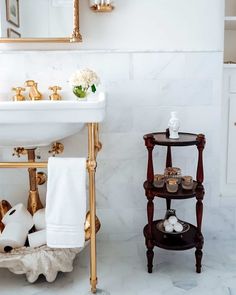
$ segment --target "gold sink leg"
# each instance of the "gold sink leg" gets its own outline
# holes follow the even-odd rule
[[[90,277],[91,291],[92,293],[96,293],[97,279],[97,271],[96,250],[96,224],[95,226],[96,220],[96,202],[95,187],[95,183],[96,159],[95,143],[96,137],[96,127],[97,127],[95,123],[89,123],[88,126],[88,163],[89,185],[89,195],[90,217],[91,234],[90,247]]]
[[[43,206],[39,197],[39,194],[37,184],[37,175],[36,168],[30,168],[28,169],[29,175],[29,180],[30,188],[28,202],[28,210],[32,215],[38,210],[43,208]],[[35,162],[35,149],[27,149],[28,161],[31,162]]]

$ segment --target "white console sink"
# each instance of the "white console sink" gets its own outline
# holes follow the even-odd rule
[[[18,101],[20,102],[4,101],[0,101],[0,147],[28,147],[47,146],[53,142],[64,138],[74,134],[81,130],[85,123],[101,122],[104,118],[105,114],[105,93],[101,93],[86,101],[69,100],[57,101],[48,101],[44,100],[40,101]]]

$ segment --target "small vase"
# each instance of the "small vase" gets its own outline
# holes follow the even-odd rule
[[[169,136],[170,139],[178,139],[179,137],[178,130],[179,132],[180,125],[180,121],[177,117],[177,112],[171,112],[171,117],[168,124],[169,130],[170,135]]]
[[[80,86],[74,86],[73,88],[73,92],[79,99],[80,100],[87,100],[87,91],[85,90]]]

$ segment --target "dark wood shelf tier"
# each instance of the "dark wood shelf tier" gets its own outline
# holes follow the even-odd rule
[[[166,186],[165,184],[163,188],[157,188],[155,187],[147,181],[145,181],[144,184],[144,188],[146,192],[146,195],[149,196],[164,198],[169,199],[187,199],[196,197],[196,191],[197,183],[198,182],[194,181],[194,185],[192,190],[187,190],[183,189],[181,185],[179,185],[179,188],[177,192],[175,193],[169,193],[166,188]],[[200,189],[204,189],[202,185]]]
[[[144,135],[144,140],[148,138],[153,138],[153,144],[157,145],[166,146],[188,146],[197,145],[198,141],[198,136],[197,134],[187,133],[179,133],[179,139],[171,139],[167,137],[165,132],[159,132],[155,133],[152,133]]]
[[[191,249],[195,247],[196,247],[197,243],[196,237],[197,233],[197,227],[193,225],[188,223],[190,227],[190,229],[186,232],[182,234],[166,234],[157,229],[157,223],[161,220],[155,220],[157,221],[153,221],[152,232],[153,244],[158,247],[161,248],[168,250],[172,250],[179,251]],[[148,225],[146,225],[143,231],[146,238],[148,237]]]

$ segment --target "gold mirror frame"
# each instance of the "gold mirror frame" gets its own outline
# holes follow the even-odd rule
[[[73,18],[74,26],[72,34],[70,37],[52,38],[0,38],[0,43],[48,43],[69,43],[82,42],[82,37],[80,33],[79,20],[79,0],[74,0],[74,5],[73,10],[74,10],[73,14]]]

